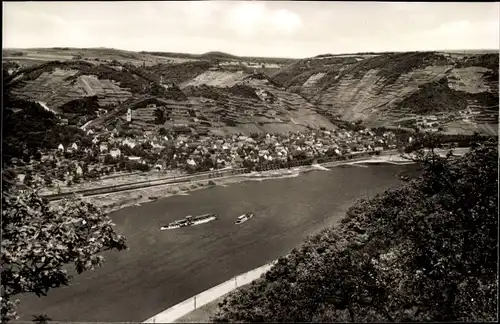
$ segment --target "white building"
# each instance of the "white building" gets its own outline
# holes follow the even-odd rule
[[[111,149],[109,153],[110,153],[110,154],[113,158],[117,158],[121,156],[121,150],[118,148],[113,148],[115,149]]]
[[[126,118],[127,122],[131,122],[132,120],[132,112],[130,108],[127,110],[127,113]]]
[[[61,144],[59,144],[58,149],[58,151],[64,152],[64,146]]]
[[[105,143],[101,143],[100,146],[100,152],[102,153],[106,151],[108,151],[108,145]]]
[[[136,143],[130,139],[128,138],[122,141],[123,146],[124,145],[126,145],[130,147],[130,148],[134,148],[136,145]]]

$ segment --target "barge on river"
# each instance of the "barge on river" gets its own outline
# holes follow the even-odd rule
[[[218,219],[218,215],[211,213],[207,213],[209,214],[205,214],[193,217],[194,216],[187,216],[183,219],[181,220],[177,220],[166,225],[161,227],[160,230],[176,229],[179,228],[184,227],[193,226],[210,222]]]
[[[246,213],[238,217],[235,223],[236,224],[240,224],[245,222],[254,216],[254,213]]]

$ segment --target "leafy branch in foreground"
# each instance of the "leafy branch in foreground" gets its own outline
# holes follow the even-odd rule
[[[2,323],[17,317],[16,308],[17,301],[12,299],[21,294],[31,293],[44,297],[50,289],[69,284],[71,277],[63,267],[68,264],[74,264],[78,274],[101,265],[104,260],[100,253],[110,249],[122,250],[126,248],[125,239],[116,233],[111,219],[98,208],[77,198],[73,198],[63,201],[59,206],[49,206],[48,202],[37,194],[35,190],[15,191],[12,188],[3,192],[2,199],[2,243],[1,273],[2,289],[1,309]]]
[[[491,141],[474,147],[464,156],[459,158],[449,155],[442,157],[430,150],[417,153],[422,165],[422,172],[419,177],[369,200],[363,199],[356,202],[337,226],[308,239],[302,247],[281,258],[275,266],[258,280],[229,294],[219,305],[219,309],[211,320],[217,322],[298,322],[321,321],[332,322],[359,321],[363,322],[420,321],[495,321],[497,317],[498,283],[497,278],[498,178],[498,141]]]

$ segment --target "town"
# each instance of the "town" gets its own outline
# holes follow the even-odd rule
[[[27,185],[34,181],[38,181],[50,188],[69,187],[73,184],[88,180],[96,179],[102,176],[137,171],[166,172],[179,171],[185,173],[203,172],[227,168],[247,168],[250,172],[268,166],[285,167],[324,158],[339,159],[352,153],[373,153],[396,148],[397,139],[395,133],[388,131],[377,136],[373,131],[366,129],[355,131],[340,129],[334,131],[320,130],[311,130],[299,133],[272,134],[230,135],[202,136],[195,134],[164,133],[162,128],[159,132],[142,132],[131,129],[123,129],[119,131],[115,129],[94,134],[92,130],[87,130],[87,135],[92,138],[90,143],[73,143],[66,147],[60,143],[57,149],[38,153],[27,163],[18,159],[12,161],[19,182]]]

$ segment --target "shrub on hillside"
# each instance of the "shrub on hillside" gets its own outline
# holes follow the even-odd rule
[[[449,156],[442,158],[430,152],[420,151],[416,158],[422,165],[423,171],[419,177],[373,198],[358,200],[348,211],[341,224],[309,238],[304,245],[278,260],[271,270],[249,286],[241,288],[225,297],[212,321],[219,322],[298,322],[323,321],[333,322],[442,321],[494,321],[497,317],[498,289],[497,273],[498,183],[498,140],[472,148],[471,152],[458,159]]]

